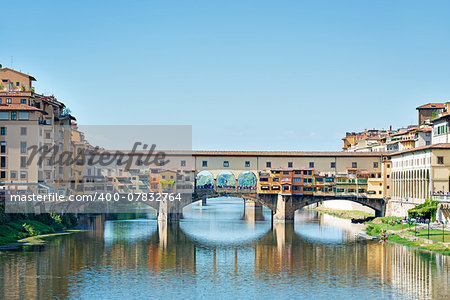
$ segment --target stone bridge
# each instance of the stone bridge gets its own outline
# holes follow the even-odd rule
[[[379,217],[384,216],[386,207],[384,198],[369,198],[365,196],[337,195],[316,196],[314,195],[284,195],[280,193],[276,194],[259,194],[254,190],[220,189],[210,189],[196,189],[192,196],[183,197],[183,201],[169,202],[164,202],[154,203],[153,206],[158,212],[158,220],[178,220],[182,214],[182,209],[186,206],[196,202],[201,201],[201,205],[207,205],[207,199],[222,197],[230,197],[241,198],[247,202],[252,202],[259,206],[264,206],[272,211],[273,221],[280,222],[293,221],[295,211],[309,205],[329,200],[345,200],[355,202],[375,210],[375,216]]]

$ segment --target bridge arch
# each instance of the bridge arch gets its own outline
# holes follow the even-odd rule
[[[217,175],[216,180],[216,186],[218,189],[227,188],[235,188],[236,186],[236,178],[234,174],[232,172],[228,171],[222,171]]]
[[[196,177],[196,188],[213,188],[214,186],[214,177],[212,173],[208,171],[204,170],[200,172],[199,172]]]
[[[249,171],[244,171],[240,173],[237,179],[238,189],[256,189],[257,183],[257,177],[253,172]]]

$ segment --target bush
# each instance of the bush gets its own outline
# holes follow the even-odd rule
[[[413,208],[408,210],[408,214],[409,218],[416,218],[420,217],[425,219],[429,219],[433,222],[436,218],[436,213],[437,209],[438,201],[434,201],[430,199],[426,199],[424,203],[417,206]]]

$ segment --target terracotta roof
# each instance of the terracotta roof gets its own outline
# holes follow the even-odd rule
[[[417,109],[438,109],[446,107],[444,103],[427,103],[429,104],[422,105],[416,108]]]
[[[32,93],[33,92],[27,91],[16,91],[18,92],[12,91],[0,91],[0,96],[3,97],[30,97]]]
[[[6,67],[4,68],[0,68],[0,71],[4,71],[8,70],[16,73],[19,74],[27,76],[31,79],[29,80],[36,81],[36,79],[32,76],[28,75],[28,74],[17,71]]]
[[[410,152],[420,151],[424,150],[433,149],[450,149],[450,143],[439,143],[437,144],[433,144],[410,149],[400,151],[392,153],[391,156],[394,156]]]
[[[9,110],[28,111],[39,111],[43,112],[42,110],[35,107],[24,104],[0,104],[0,110]]]
[[[430,127],[423,127],[425,128],[420,128],[416,131],[423,132],[428,132],[432,131],[432,128]]]

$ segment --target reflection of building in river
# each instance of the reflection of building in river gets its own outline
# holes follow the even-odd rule
[[[391,272],[392,283],[403,295],[420,299],[424,299],[433,298],[431,258],[432,254],[424,253],[417,253],[406,248],[407,247],[396,246],[394,247],[390,247],[390,259],[388,268],[390,268]]]

